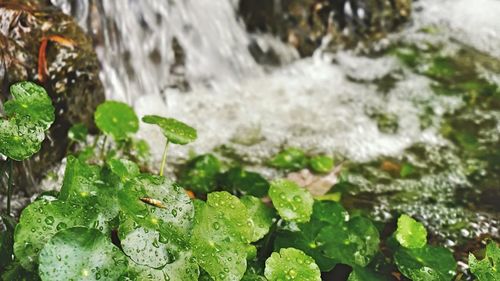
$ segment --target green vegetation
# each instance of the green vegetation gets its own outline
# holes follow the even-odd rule
[[[104,138],[100,154],[95,150],[98,143],[88,144],[88,131],[83,125],[73,125],[68,136],[75,146],[68,150],[66,169],[60,191],[42,195],[23,210],[18,223],[8,214],[1,216],[6,227],[0,237],[0,271],[2,280],[215,280],[277,280],[321,280],[321,273],[335,272],[342,267],[350,268],[348,281],[387,280],[387,276],[404,276],[412,280],[449,281],[455,277],[457,263],[447,248],[429,244],[425,226],[405,213],[399,216],[396,229],[389,230],[365,217],[358,210],[349,212],[328,193],[319,200],[314,198],[308,189],[289,179],[266,179],[263,175],[211,154],[195,156],[178,170],[178,181],[163,176],[168,143],[183,145],[195,141],[197,136],[195,129],[175,119],[152,116],[142,118],[145,123],[158,125],[167,139],[159,175],[150,174],[147,166],[148,150],[143,141],[132,138],[139,127],[138,119],[131,108],[123,103],[108,101],[97,108],[95,119],[101,134],[113,140],[107,145]],[[24,82],[11,87],[13,99],[5,104],[6,114],[0,126],[0,152],[12,160],[23,160],[37,152],[54,118],[53,108],[44,90],[35,84]],[[310,156],[298,148],[288,148],[269,160],[268,164],[284,173],[309,167],[319,178],[333,171],[333,159],[327,156]],[[481,281],[497,280],[500,251],[495,242],[489,242],[483,261],[473,255],[469,257],[471,271]],[[399,165],[387,162],[383,166],[401,178],[412,176],[419,171],[410,164]],[[336,192],[341,192],[346,183],[340,179],[335,185]],[[196,198],[190,198],[190,190],[196,193]]]

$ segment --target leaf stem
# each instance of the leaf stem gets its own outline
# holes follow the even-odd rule
[[[168,150],[169,140],[167,139],[164,150],[161,166],[160,170],[160,174],[158,175],[163,176],[165,167],[166,165],[167,154]]]
[[[100,158],[103,159],[104,159],[105,149],[107,140],[107,136],[104,136],[103,144],[102,145]]]
[[[7,200],[7,215],[10,216],[11,210],[11,201],[13,185],[13,163],[12,159],[9,158],[7,161],[8,161],[9,168],[8,173],[8,181]]]

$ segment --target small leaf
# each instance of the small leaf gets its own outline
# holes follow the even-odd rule
[[[119,249],[112,244],[110,240],[97,230],[81,227],[73,227],[61,231],[54,236],[45,246],[40,254],[40,262],[39,273],[42,280],[117,280],[125,271],[127,267],[127,259]]]
[[[421,248],[427,244],[427,232],[424,226],[419,222],[415,220],[407,215],[404,214],[399,217],[397,224],[397,229],[395,233],[395,237],[398,242],[404,247],[409,248]]]
[[[99,187],[96,185],[100,180],[101,167],[94,165],[89,165],[70,155],[67,159],[67,163],[64,176],[63,185],[59,194],[59,199],[68,201],[79,202],[91,196],[97,196]]]
[[[150,124],[158,125],[161,128],[163,133],[168,140],[169,141],[175,144],[185,145],[186,144],[194,141],[197,137],[197,133],[195,129],[184,123],[172,118],[165,118],[160,116],[154,115],[147,115],[142,118],[143,122]]]
[[[411,249],[399,248],[394,255],[395,263],[402,274],[414,281],[449,281],[454,277],[456,268],[456,262],[452,254],[448,249],[440,247],[425,246],[421,248]]]
[[[140,172],[139,168],[136,163],[126,159],[118,159],[114,158],[107,161],[107,165],[113,173],[119,177],[122,181],[125,181],[131,179],[140,174]]]
[[[253,223],[253,235],[251,241],[253,242],[258,240],[264,237],[268,233],[273,221],[275,214],[272,209],[268,207],[258,198],[251,196],[247,195],[240,198],[241,202],[244,204]]]
[[[305,153],[301,149],[295,148],[289,148],[276,155],[270,160],[269,164],[273,167],[281,169],[290,170],[298,170],[304,168],[307,164],[307,159]]]
[[[215,280],[240,280],[245,273],[247,261],[247,247],[252,237],[252,223],[247,213],[245,205],[236,197],[226,192],[213,192],[208,195],[207,203],[196,201],[196,208],[195,225],[192,232],[191,245],[194,255],[198,261],[199,265]]]
[[[242,194],[246,194],[258,197],[263,197],[268,194],[269,186],[269,182],[259,174],[257,173],[246,171],[239,167],[235,167],[230,169],[226,172],[220,176],[219,184],[223,189],[231,192],[234,194],[238,193]]]
[[[316,156],[311,158],[310,163],[310,165],[313,171],[319,173],[327,173],[331,171],[334,163],[332,158],[327,156],[325,156],[319,155],[321,156]]]
[[[473,254],[469,254],[469,266],[471,271],[478,279],[478,281],[500,280],[500,248],[495,242],[491,241],[486,245],[486,252],[484,260],[478,260]]]
[[[73,141],[78,142],[85,142],[88,134],[88,130],[86,126],[85,125],[81,123],[76,123],[78,124],[75,124],[69,129],[68,134],[68,138]]]
[[[313,259],[305,254],[301,251],[293,248],[284,248],[286,249],[281,249],[279,253],[275,252],[265,261],[265,277],[270,281],[292,280],[311,281],[321,281],[321,276],[320,271]]]
[[[48,130],[55,119],[54,108],[49,97],[43,88],[31,82],[20,82],[11,86],[12,100],[7,101],[4,106],[7,119],[0,119],[0,153],[14,160],[21,161],[30,157],[40,150],[42,142],[45,138],[45,131]]]
[[[369,269],[356,266],[351,273],[347,281],[383,281],[387,280],[387,278],[370,270]]]
[[[94,209],[64,202],[57,200],[49,201],[42,199],[34,202],[27,206],[22,212],[19,223],[16,227],[14,237],[15,237],[14,252],[16,257],[24,268],[31,270],[35,268],[38,261],[38,255],[47,241],[55,234],[60,231],[69,227],[76,226],[94,226],[98,227],[97,219],[97,214]]]
[[[297,222],[301,223],[309,221],[312,212],[314,200],[310,193],[293,182],[288,180],[281,179],[273,181],[269,190],[269,196],[273,203],[279,214],[284,220]]]
[[[98,106],[94,114],[96,126],[106,135],[112,136],[117,141],[127,139],[130,134],[137,132],[139,127],[138,118],[132,108],[128,105],[124,103],[115,101],[106,101]]]
[[[188,162],[186,170],[183,173],[180,178],[180,183],[188,189],[192,190],[199,193],[207,193],[214,190],[216,187],[216,177],[220,170],[220,163],[218,159],[211,154],[207,154],[198,156]]]
[[[318,235],[317,239],[318,243],[322,246],[325,256],[333,259],[339,262],[353,266],[358,265],[362,267],[368,265],[379,249],[380,240],[378,231],[371,221],[362,217],[356,217],[348,221],[346,225],[342,227],[333,226],[327,226],[322,229]]]

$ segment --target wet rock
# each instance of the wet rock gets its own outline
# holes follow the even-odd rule
[[[302,56],[310,56],[318,47],[322,46],[327,50],[333,51],[340,48],[353,47],[367,47],[372,42],[384,37],[388,32],[393,31],[410,17],[411,11],[411,0],[275,0],[240,0],[239,5],[239,13],[250,32],[267,32],[275,35],[296,48]]]
[[[24,190],[28,196],[34,191],[33,185],[51,165],[57,162],[64,156],[67,144],[67,131],[72,124],[81,122],[93,129],[93,112],[96,106],[104,100],[104,90],[99,77],[99,63],[93,50],[92,39],[83,32],[73,19],[43,1],[2,0],[0,4],[0,102],[4,102],[10,98],[9,87],[13,83],[24,80],[30,80],[44,86],[51,97],[56,108],[56,120],[40,150],[31,160],[16,164],[16,189]]]

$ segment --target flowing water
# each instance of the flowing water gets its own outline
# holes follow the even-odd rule
[[[201,153],[216,150],[256,167],[284,146],[298,146],[312,153],[329,153],[348,160],[349,177],[343,188],[347,188],[346,205],[366,208],[371,216],[386,221],[397,212],[405,212],[420,218],[433,230],[436,239],[452,247],[462,239],[487,234],[498,237],[500,195],[499,170],[500,117],[499,98],[500,76],[500,0],[422,0],[415,2],[412,22],[402,30],[375,44],[379,52],[368,56],[359,55],[350,50],[331,54],[318,49],[311,58],[298,59],[296,51],[267,35],[249,35],[235,12],[236,0],[103,1],[97,5],[89,0],[70,1],[52,0],[66,12],[73,14],[80,24],[96,37],[96,49],[102,65],[101,77],[106,87],[108,98],[126,101],[133,105],[139,114],[156,114],[172,116],[194,125],[199,130],[199,139],[191,146],[175,149],[171,159],[185,158],[189,149]],[[265,48],[273,48],[286,63],[278,67],[265,67],[257,64],[248,47],[252,39]],[[160,157],[164,142],[161,134],[152,127],[142,126],[139,135],[150,142],[156,159]],[[393,173],[401,167],[408,167],[409,174]]]

